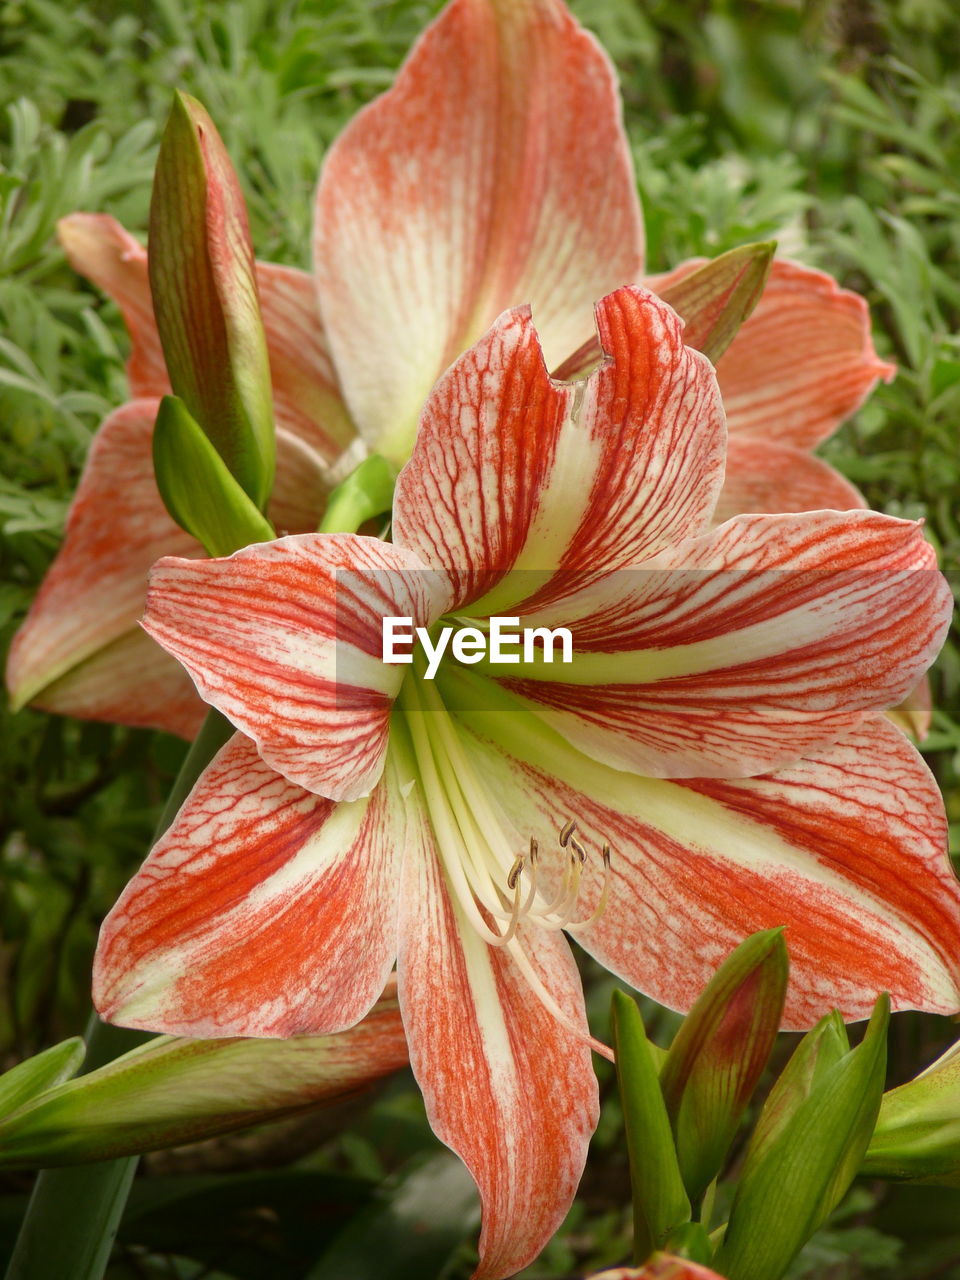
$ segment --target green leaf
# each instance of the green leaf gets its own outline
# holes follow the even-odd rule
[[[690,1198],[698,1198],[720,1169],[743,1114],[762,1073],[779,1030],[788,979],[788,959],[781,928],[760,932],[743,941],[724,961],[684,1021],[671,1046],[660,1075],[660,1084],[676,1137],[681,1173]]]
[[[157,485],[169,513],[180,526],[197,538],[210,556],[224,556],[252,543],[271,540],[276,536],[273,528],[231,473],[223,459],[181,400],[174,396],[163,396],[159,407],[153,435],[153,458]]]
[[[634,1261],[639,1264],[680,1225],[689,1222],[691,1209],[681,1176],[669,1120],[641,1014],[634,1000],[620,990],[614,990],[611,1008],[616,1062],[630,1168],[634,1218]]]
[[[781,1132],[801,1103],[815,1091],[826,1072],[833,1068],[850,1050],[845,1024],[835,1009],[823,1018],[803,1038],[769,1093],[751,1137],[750,1150],[752,1159],[759,1159]]]
[[[476,1188],[462,1161],[446,1152],[430,1157],[425,1163],[418,1159],[405,1168],[390,1188],[380,1194],[372,1206],[356,1216],[307,1275],[306,1280],[421,1280],[428,1276],[438,1275],[464,1237],[475,1228],[479,1216]]]
[[[258,508],[263,509],[272,489],[275,461],[271,379],[245,204],[239,184],[216,128],[201,104],[187,95],[176,94],[161,143],[151,200],[148,267],[156,319],[172,388],[213,443],[231,473]]]
[[[860,1170],[868,1175],[901,1180],[920,1180],[960,1186],[960,1046],[959,1042],[916,1078],[884,1095],[876,1127]]]
[[[773,1139],[748,1149],[724,1240],[712,1266],[730,1280],[780,1280],[795,1255],[842,1199],[860,1166],[879,1112],[886,1062],[886,1033],[889,1020],[889,998],[884,994],[878,1000],[862,1043],[823,1073],[812,1093],[803,1100]]]
[[[285,1040],[250,1039],[194,1040],[160,1036],[86,1075],[51,1089],[0,1122],[0,1168],[48,1167],[113,1158],[193,1141],[316,1108],[354,1093],[406,1064],[406,1048],[394,997],[387,997],[357,1026],[335,1035],[296,1037]]]
[[[5,1116],[14,1111],[38,1095],[72,1077],[80,1067],[85,1053],[85,1046],[81,1037],[73,1037],[54,1046],[17,1065],[0,1077],[0,1116]]]

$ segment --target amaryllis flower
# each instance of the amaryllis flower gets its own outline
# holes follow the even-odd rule
[[[955,1011],[960,977],[960,893],[945,856],[944,815],[935,785],[914,748],[877,712],[901,698],[932,658],[948,624],[949,594],[918,525],[864,511],[738,517],[714,529],[711,517],[723,482],[725,424],[715,374],[707,359],[683,345],[676,314],[643,288],[624,287],[598,305],[599,336],[608,359],[583,383],[551,381],[528,308],[512,309],[442,377],[427,401],[413,455],[397,481],[392,542],[348,534],[290,536],[215,560],[164,559],[153,573],[145,626],[240,731],[219,753],[103,926],[94,995],[105,1017],[129,1025],[199,1036],[323,1033],[354,1024],[376,1000],[394,964],[410,1055],[435,1132],[467,1162],[483,1196],[480,1276],[507,1277],[533,1257],[560,1223],[575,1190],[598,1110],[579,980],[564,930],[612,970],[668,1006],[688,1007],[722,958],[749,932],[784,924],[792,961],[787,1024],[807,1025],[834,1005],[855,1019],[887,988],[898,1006]],[[571,633],[571,661],[547,661],[543,643],[504,666],[483,650],[497,618]],[[384,661],[384,623],[421,629],[409,663]]]
[[[420,411],[435,378],[509,306],[530,303],[551,369],[559,366],[592,335],[592,303],[612,289],[644,277],[643,228],[613,69],[593,37],[578,26],[560,0],[453,0],[417,42],[391,89],[363,110],[328,152],[317,191],[313,273],[261,263],[259,277],[279,432],[277,489],[271,515],[282,532],[315,530],[326,500],[328,469],[346,450],[367,447],[405,461]],[[65,542],[12,649],[7,676],[13,700],[79,716],[166,728],[189,737],[197,730],[203,709],[182,672],[139,630],[148,567],[162,554],[200,555],[200,548],[170,520],[154,486],[150,442],[159,397],[169,389],[151,304],[145,250],[106,215],[77,213],[61,222],[60,238],[72,264],[117,301],[132,337],[129,375],[132,400],[107,419],[97,435],[68,520]],[[860,404],[878,378],[893,373],[873,352],[865,302],[824,275],[792,263],[775,261],[766,293],[718,367],[731,435],[721,513],[859,507],[857,491],[809,451]],[[665,292],[697,264],[688,263],[650,283]]]

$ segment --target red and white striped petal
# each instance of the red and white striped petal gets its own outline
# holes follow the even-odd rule
[[[394,506],[394,539],[450,575],[461,603],[473,599],[473,612],[501,612],[528,596],[565,594],[706,528],[722,482],[725,438],[722,411],[712,368],[703,356],[683,346],[676,314],[644,289],[628,286],[606,297],[596,308],[600,340],[609,358],[585,383],[559,384],[550,380],[527,308],[505,313],[485,336],[438,383],[425,408],[413,456],[399,477]]]
[[[709,1268],[673,1255],[659,1253],[652,1256],[646,1265],[638,1268],[630,1267],[619,1267],[591,1275],[587,1280],[725,1280],[725,1278]]]
[[[521,961],[504,949],[492,948],[460,916],[448,892],[433,837],[424,820],[419,850],[411,846],[404,864],[399,927],[398,989],[413,1069],[424,1095],[429,1122],[435,1133],[463,1159],[480,1190],[483,1218],[476,1277],[492,1280],[514,1275],[540,1252],[558,1228],[574,1198],[598,1114],[597,1087],[590,1060],[580,979],[568,945],[559,933],[520,930]],[[520,967],[528,966],[573,1024],[583,1027],[583,1040],[560,1025],[534,992]]]
[[[305,441],[328,462],[336,458],[356,435],[344,406],[320,318],[313,279],[306,273],[275,264],[257,262],[257,281],[270,361],[275,411],[278,424]],[[74,213],[59,221],[57,234],[73,268],[96,284],[118,304],[131,338],[132,348],[127,370],[133,397],[161,396],[171,390],[153,312],[147,268],[147,250],[114,219],[106,214]]]
[[[7,667],[7,682],[15,705],[29,703],[63,714],[160,729],[192,737],[202,719],[203,707],[183,669],[160,650],[140,630],[149,567],[162,555],[201,556],[201,547],[169,518],[154,482],[151,443],[157,400],[135,400],[111,414],[97,432],[68,517],[64,542],[12,646]],[[326,498],[326,472],[318,455],[300,440],[281,430],[277,438],[277,480],[270,514],[281,530],[315,529]]]
[[[406,812],[391,770],[369,798],[342,804],[318,797],[287,781],[265,764],[250,741],[238,734],[219,752],[104,923],[95,964],[94,1000],[103,1016],[117,1024],[197,1037],[323,1034],[353,1025],[369,1010],[383,990],[396,954],[396,912],[400,857],[405,838]]]
[[[162,554],[202,555],[200,546],[167,515],[154,483],[150,442],[157,401],[140,399],[121,407],[106,419],[94,439],[68,518],[64,542],[10,648],[6,682],[16,706],[30,702],[66,713],[180,732],[196,722],[184,705],[189,699],[181,672],[167,659],[149,665],[148,679],[142,689],[138,671],[118,658],[116,686],[107,688],[105,668],[88,678],[83,665],[117,642],[129,657],[127,642],[142,612],[149,566]],[[172,702],[168,710],[163,705],[165,688]]]
[[[595,923],[574,932],[578,942],[606,966],[664,1005],[687,1010],[724,956],[744,937],[760,929],[785,925],[792,968],[785,1022],[791,1027],[808,1026],[836,1005],[847,1019],[866,1017],[879,991],[890,991],[895,1007],[953,1014],[960,1006],[960,888],[946,856],[946,821],[936,783],[912,745],[883,717],[871,718],[836,742],[788,768],[758,779],[670,782],[627,775],[589,759],[535,722],[473,705],[458,710],[461,722],[488,739],[472,753],[497,803],[525,840],[532,834],[541,841],[541,871],[546,870],[559,827],[573,817],[588,851],[579,919],[587,919],[597,903],[601,881],[595,852],[605,840],[612,847],[610,892],[606,909]]]
[[[528,625],[567,626],[573,637],[573,661],[487,668],[491,674],[514,672],[501,682],[582,750],[611,765],[656,777],[735,777],[768,772],[833,739],[871,713],[899,703],[934,659],[949,626],[953,599],[919,524],[864,511],[808,513],[790,516],[743,516],[523,620]]]
[[[31,705],[48,712],[78,718],[143,728],[156,728],[189,740],[194,739],[208,711],[183,667],[166,653],[137,624],[87,657],[37,694],[31,701]],[[140,612],[145,598],[145,579],[141,584]]]
[[[349,406],[370,446],[401,462],[408,456],[422,404],[439,374],[508,307],[531,302],[552,368],[589,337],[593,302],[615,287],[639,278],[643,255],[642,224],[613,67],[593,37],[579,27],[560,0],[453,0],[416,43],[392,88],[360,113],[328,152],[316,197],[315,266],[322,312]]]
[[[131,352],[127,365],[127,374],[132,398],[159,397],[171,390],[154,317],[147,268],[146,249],[110,215],[78,212],[61,219],[57,225],[58,238],[73,269],[90,280],[116,303],[120,310],[131,339]]]
[[[432,578],[412,554],[370,537],[313,534],[289,537],[249,547],[227,558],[198,561],[164,559],[153,569],[143,627],[188,669],[202,697],[257,743],[264,760],[291,781],[335,800],[352,800],[369,793],[382,774],[391,706],[406,668],[382,662],[384,616],[410,617],[413,626],[428,625],[440,614],[431,597]]]
[[[729,431],[810,448],[832,434],[839,424],[859,408],[879,380],[891,381],[897,367],[878,358],[872,343],[868,305],[860,295],[840,288],[831,276],[783,259],[775,259],[763,297],[717,365]]]
[[[862,509],[867,505],[859,491],[830,465],[806,451],[789,444],[742,435],[731,435],[728,440],[726,479],[714,515],[715,522],[720,523],[740,513],[774,514],[819,510],[841,510]]]

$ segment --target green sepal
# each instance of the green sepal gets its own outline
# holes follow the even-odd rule
[[[228,469],[219,453],[180,399],[174,396],[166,396],[161,399],[153,434],[153,459],[157,486],[169,513],[176,522],[199,541],[210,556],[225,556],[252,543],[271,540],[276,536],[273,528]]]
[[[868,1175],[890,1179],[918,1181],[954,1186],[960,1185],[960,1045],[960,1041],[916,1078],[883,1095],[878,1120],[860,1171]]]
[[[220,136],[203,106],[190,96],[176,93],[161,142],[150,208],[148,265],[155,316],[172,389],[212,441],[234,478],[262,511],[272,489],[275,464],[274,423],[269,359],[260,308],[252,246],[243,195]]]
[[[634,1259],[638,1264],[664,1242],[674,1229],[690,1220],[691,1208],[681,1177],[672,1133],[658,1078],[656,1066],[645,1031],[641,1014],[634,1000],[621,991],[614,990],[611,1009],[616,1065],[621,1097],[631,1178],[634,1219]]]
[[[716,364],[759,301],[766,283],[776,248],[776,241],[752,243],[729,251],[706,263],[661,291],[659,296],[673,307],[685,322],[683,339],[685,344],[700,351]]]
[[[685,345],[700,351],[716,364],[761,299],[776,248],[776,241],[752,243],[729,251],[699,266],[677,281],[657,290],[658,295],[673,308],[684,322],[683,341]],[[552,375],[557,380],[566,381],[585,377],[598,367],[603,357],[598,337],[594,336],[558,367]]]
[[[751,1159],[759,1159],[782,1131],[801,1103],[814,1092],[826,1074],[849,1053],[850,1047],[846,1027],[837,1011],[833,1010],[818,1022],[803,1038],[768,1094],[750,1139]]]
[[[324,516],[319,526],[319,532],[355,532],[367,521],[391,510],[398,469],[382,455],[374,454],[364,459],[330,494]]]
[[[676,1138],[677,1153],[684,1183],[692,1200],[700,1196],[719,1171],[774,1044],[782,1016],[789,966],[781,928],[753,934],[731,953],[716,972],[682,1024],[667,1055],[660,1074],[660,1084]]]
[[[862,1043],[822,1073],[811,1094],[803,1099],[773,1139],[747,1150],[742,1174],[734,1199],[724,1241],[712,1264],[727,1280],[780,1280],[797,1253],[842,1199],[859,1169],[879,1112],[886,1064],[886,1034],[889,1021],[889,996],[879,997]]]
[[[5,1116],[16,1110],[38,1095],[72,1077],[79,1070],[85,1055],[84,1041],[79,1037],[74,1037],[57,1044],[16,1065],[0,1077],[0,1117]]]

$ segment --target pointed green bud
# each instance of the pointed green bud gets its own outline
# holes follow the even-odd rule
[[[673,308],[684,322],[683,340],[686,345],[700,351],[716,364],[759,301],[765,285],[776,248],[776,242],[756,242],[730,251],[697,267],[679,280],[655,291]],[[600,365],[603,352],[595,335],[558,367],[551,375],[561,382],[585,377]]]
[[[776,242],[758,242],[736,248],[708,262],[660,292],[660,296],[673,307],[685,322],[684,343],[700,351],[716,364],[759,301],[765,285],[776,248]]]
[[[693,1200],[700,1196],[719,1171],[749,1101],[766,1064],[780,1026],[788,978],[788,959],[781,928],[754,934],[726,958],[686,1018],[668,1052],[659,1080],[675,1134],[680,1166],[687,1191]]]
[[[333,1035],[295,1037],[285,1040],[249,1039],[197,1040],[159,1036],[96,1070],[45,1092],[0,1121],[0,1168],[47,1167],[104,1160],[190,1142],[303,1112],[346,1097],[407,1064],[407,1052],[395,996],[386,995],[359,1025]]]
[[[690,1204],[681,1178],[669,1120],[661,1091],[654,1059],[645,1031],[641,1014],[634,1000],[621,991],[615,989],[612,999],[613,1038],[630,1168],[634,1215],[634,1257],[639,1263],[663,1243],[673,1230],[690,1219]]]
[[[319,528],[319,532],[355,532],[367,521],[391,510],[397,475],[397,468],[383,456],[375,454],[364,459],[330,495],[325,514]]]
[[[780,1133],[804,1099],[810,1096],[819,1085],[824,1075],[848,1053],[850,1048],[846,1028],[838,1012],[834,1010],[823,1018],[803,1038],[769,1093],[751,1137],[750,1148],[753,1159],[759,1159]]]
[[[827,1069],[772,1140],[748,1147],[724,1240],[712,1264],[727,1280],[780,1280],[797,1253],[843,1198],[862,1162],[879,1111],[886,1063],[886,1034],[889,1021],[889,997],[879,997],[862,1043]]]
[[[151,201],[148,258],[153,305],[172,388],[207,435],[242,488],[262,511],[271,493],[274,471],[274,426],[269,361],[260,310],[251,239],[243,195],[223,144],[207,112],[194,98],[177,93],[161,141]]]
[[[252,543],[271,540],[276,536],[273,528],[228,469],[225,462],[179,398],[165,395],[161,401],[153,433],[153,459],[157,486],[169,513],[176,522],[199,541],[210,556],[224,556]]]
[[[0,1076],[0,1116],[5,1116],[16,1110],[38,1095],[72,1077],[79,1069],[85,1054],[84,1041],[79,1037],[74,1037],[55,1045],[19,1064]]]
[[[960,1045],[960,1041],[916,1078],[884,1095],[877,1124],[861,1168],[864,1174],[892,1179],[920,1180],[956,1186],[960,1185]]]

